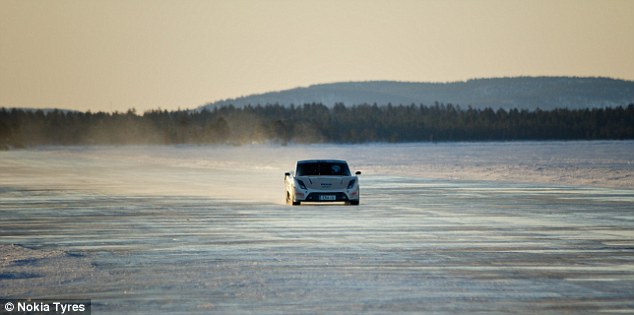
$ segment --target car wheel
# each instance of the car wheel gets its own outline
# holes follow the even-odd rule
[[[289,192],[287,192],[286,197],[286,203],[287,205],[291,205],[295,206],[300,205],[301,202],[297,201],[293,201]]]
[[[359,202],[361,201],[357,200],[353,200],[346,203],[349,205],[359,205]]]

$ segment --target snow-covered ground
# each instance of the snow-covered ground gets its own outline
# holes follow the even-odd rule
[[[258,201],[279,201],[281,174],[293,168],[295,160],[314,158],[338,158],[348,160],[352,168],[362,170],[364,175],[399,176],[429,179],[485,181],[621,188],[634,189],[634,141],[582,141],[578,142],[516,142],[380,144],[358,145],[305,145],[191,146],[49,147],[32,150],[0,151],[0,169],[4,175],[0,184],[13,186],[32,185],[75,187],[110,193],[133,194],[157,194],[198,195],[211,197]]]
[[[634,312],[634,141],[609,142],[547,142],[321,145],[53,147],[0,152],[0,297],[23,298],[64,297],[93,299],[93,314],[324,313],[384,313],[403,312],[452,314],[469,312],[542,314],[565,313]],[[361,170],[361,206],[284,206],[283,173],[293,168],[294,160],[306,158],[346,158],[353,170]]]

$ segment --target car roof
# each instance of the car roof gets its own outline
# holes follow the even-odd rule
[[[297,161],[297,164],[314,163],[343,163],[347,164],[348,163],[344,160],[328,159],[315,159],[311,160],[301,160]]]

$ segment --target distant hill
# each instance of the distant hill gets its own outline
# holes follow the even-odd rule
[[[459,82],[443,83],[427,83],[384,81],[352,82],[321,84],[224,100],[201,106],[200,110],[217,106],[228,105],[236,106],[277,104],[284,105],[302,105],[308,103],[320,103],[330,107],[339,102],[348,105],[372,104],[385,105],[390,103],[394,105],[405,105],[416,104],[433,105],[437,102],[447,104],[459,105],[463,108],[470,106],[476,108],[533,109],[540,108],[546,110],[557,108],[568,108],[572,109],[625,106],[634,102],[634,81],[630,81],[607,78],[585,77],[515,77],[513,78],[499,78],[477,79]]]

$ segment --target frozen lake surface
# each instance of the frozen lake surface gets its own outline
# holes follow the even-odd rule
[[[0,152],[0,298],[84,298],[93,300],[93,314],[135,314],[390,313],[585,314],[634,312],[634,141],[619,142],[547,142],[342,145],[163,146],[121,147],[54,147]],[[283,172],[292,169],[295,160],[307,158],[346,158],[353,170],[361,170],[361,206],[307,205],[292,207],[284,205]]]

